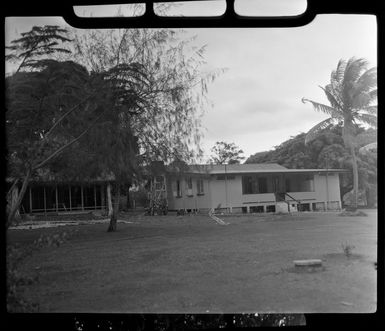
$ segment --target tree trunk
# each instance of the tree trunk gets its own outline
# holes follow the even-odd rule
[[[344,125],[342,131],[342,135],[345,146],[350,149],[350,153],[352,158],[353,183],[353,201],[351,206],[350,206],[352,210],[356,210],[358,205],[358,168],[357,159],[354,147],[354,128],[350,118],[344,117]]]
[[[120,185],[117,183],[114,184],[113,197],[113,203],[112,214],[110,218],[110,223],[107,231],[109,232],[113,232],[116,231],[117,227],[117,221],[119,212],[120,192]]]
[[[17,202],[19,193],[19,189],[17,185],[14,185],[11,192],[11,206],[15,206]],[[17,220],[20,219],[20,212],[19,207],[17,207],[14,217],[16,221]]]
[[[20,191],[15,201],[12,201],[11,205],[8,211],[6,226],[7,229],[15,221],[15,217],[19,209],[20,205],[22,201],[27,188],[32,173],[30,169],[29,168],[26,175],[24,178],[22,186]]]
[[[108,217],[111,217],[113,213],[112,201],[111,192],[111,183],[108,183],[107,186],[107,203]]]
[[[127,197],[126,204],[126,208],[129,209],[130,209],[131,205],[130,207],[130,198],[129,187],[127,184],[127,194],[126,199]]]
[[[353,188],[352,184],[350,184],[346,186],[341,186],[340,189],[340,197],[342,204],[344,200],[345,199],[343,199],[346,193],[350,192]]]
[[[353,176],[353,203],[352,207],[355,211],[357,209],[358,203],[358,169],[357,160],[353,144],[351,144],[350,147],[351,154],[352,156]]]

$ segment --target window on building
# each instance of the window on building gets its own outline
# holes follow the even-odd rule
[[[251,194],[268,193],[268,190],[267,177],[246,176],[242,176],[242,188],[243,194]]]
[[[258,180],[258,193],[266,193],[268,192],[267,179],[266,177],[259,177]]]
[[[275,205],[270,205],[266,206],[266,211],[267,213],[271,212],[275,212],[276,210]]]
[[[255,194],[259,193],[258,191],[257,178],[254,176],[242,176],[242,186],[243,194]]]
[[[166,179],[162,176],[156,176],[155,179],[155,189],[158,190],[162,190],[164,187],[164,179]]]
[[[182,197],[181,183],[180,180],[176,180],[176,197]]]
[[[193,195],[192,188],[193,188],[192,179],[193,178],[189,177],[186,180],[186,192],[187,196],[191,196]]]
[[[197,194],[199,195],[203,195],[204,193],[203,179],[198,179],[197,182]]]
[[[294,174],[287,178],[286,177],[285,184],[286,192],[314,192],[314,175],[312,174]]]
[[[253,194],[253,193],[252,176],[242,176],[242,188],[243,194]]]
[[[314,190],[314,175],[310,174],[305,174],[307,175],[303,175],[299,176],[299,191],[302,192],[313,192]]]

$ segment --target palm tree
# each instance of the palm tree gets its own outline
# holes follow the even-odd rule
[[[373,104],[377,102],[377,67],[367,69],[368,63],[365,59],[352,57],[347,61],[343,60],[339,60],[336,70],[332,70],[330,84],[321,88],[327,96],[330,106],[313,101],[308,99],[302,98],[303,103],[310,102],[313,106],[314,110],[328,114],[330,117],[322,121],[309,130],[305,139],[305,145],[315,138],[320,131],[337,122],[343,125],[342,135],[345,146],[349,149],[352,158],[353,178],[353,194],[354,198],[352,207],[356,210],[358,199],[358,170],[356,153],[355,148],[355,130],[357,122],[365,123],[375,127],[377,126],[377,105]]]

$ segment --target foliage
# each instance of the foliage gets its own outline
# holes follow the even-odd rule
[[[217,142],[211,150],[212,154],[211,159],[211,163],[218,164],[239,164],[241,160],[243,160],[245,157],[241,155],[243,151],[233,143],[229,143],[222,141],[218,142]]]
[[[24,177],[18,201],[9,212],[9,224],[23,196],[28,182],[32,176],[45,174],[50,178],[70,178],[92,179],[92,176],[109,177],[115,180],[113,190],[114,200],[119,201],[120,189],[138,175],[140,165],[155,160],[190,159],[199,152],[199,126],[198,109],[205,97],[208,82],[213,80],[217,73],[204,74],[199,71],[203,61],[204,48],[188,47],[192,40],[179,40],[173,30],[156,30],[134,29],[103,31],[91,31],[75,36],[70,48],[58,47],[59,42],[67,42],[66,30],[48,26],[34,29],[29,33],[22,36],[29,40],[15,40],[9,59],[20,59],[22,63],[19,68],[33,68],[33,72],[18,72],[7,79],[7,108],[6,119],[9,175],[15,178],[14,185],[19,178]],[[47,58],[58,53],[69,53],[69,48],[73,51],[67,61],[57,61]]]
[[[306,136],[305,143],[309,142],[315,138],[319,132],[334,123],[342,123],[342,136],[344,144],[349,150],[351,157],[353,176],[353,207],[357,208],[358,201],[359,177],[355,146],[355,138],[357,134],[356,127],[357,122],[364,123],[373,127],[377,127],[377,105],[375,105],[377,98],[377,68],[367,69],[368,64],[366,60],[352,57],[348,61],[340,60],[336,69],[332,71],[329,84],[321,88],[324,92],[330,104],[330,106],[313,101],[308,99],[302,98],[303,103],[307,102],[312,104],[314,110],[325,113],[330,116],[310,129]]]
[[[69,50],[61,46],[64,42],[69,42],[70,40],[67,36],[67,30],[57,26],[47,25],[42,27],[34,26],[29,32],[21,33],[21,37],[12,41],[10,46],[6,46],[7,55],[6,56],[6,61],[17,63],[19,64],[16,73],[22,70],[30,70],[40,66],[41,61],[52,55],[59,53],[69,53]]]
[[[328,157],[329,167],[341,168],[342,164],[342,160],[337,157],[331,157],[330,153],[345,154],[345,149],[343,145],[342,146],[341,127],[337,125],[321,131],[319,134],[312,142],[305,144],[306,133],[301,133],[291,138],[277,146],[272,150],[258,153],[250,156],[244,163],[277,163],[288,168],[298,169],[311,168],[322,168],[326,166],[326,162]]]
[[[6,79],[6,122],[9,169],[11,176],[19,176],[26,172],[27,168],[38,169],[40,164],[61,146],[77,136],[84,130],[84,121],[78,124],[79,112],[74,110],[64,121],[58,122],[60,118],[70,110],[77,107],[87,93],[86,88],[83,84],[87,81],[88,73],[80,66],[72,62],[63,62],[50,61],[45,63],[45,68],[41,71],[25,73],[18,73]],[[56,130],[56,136],[51,135],[54,125]]]
[[[22,35],[22,38],[15,40],[8,48],[11,52],[7,56],[8,61],[21,61],[15,74],[6,79],[6,129],[8,178],[14,180],[7,194],[7,227],[12,223],[25,192],[30,179],[36,172],[66,148],[81,138],[90,127],[85,119],[76,117],[73,113],[88,99],[86,86],[84,84],[87,80],[87,71],[82,70],[82,67],[71,61],[61,63],[50,59],[44,56],[54,56],[57,52],[66,53],[62,47],[55,47],[61,43],[69,41],[65,36],[67,30],[54,26],[46,26],[41,28],[35,27],[29,32]],[[11,195],[14,188],[21,179],[22,185],[18,197],[12,199]],[[71,117],[78,119],[75,123],[70,121]],[[51,132],[57,133],[54,137]],[[80,126],[82,131],[78,132]]]
[[[91,30],[81,34],[74,33],[74,58],[93,72],[102,73],[127,64],[138,64],[146,74],[146,78],[138,85],[136,90],[140,91],[138,103],[146,111],[140,111],[132,118],[130,123],[133,135],[137,137],[141,155],[147,163],[156,160],[161,160],[167,163],[174,159],[189,160],[202,154],[199,146],[200,138],[200,120],[207,92],[207,86],[221,71],[205,73],[200,69],[204,63],[204,56],[205,46],[197,48],[194,44],[194,38],[187,39],[182,37],[185,32],[167,29],[123,29],[121,30]]]

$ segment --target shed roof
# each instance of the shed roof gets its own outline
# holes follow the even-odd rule
[[[306,173],[329,172],[343,172],[346,170],[340,169],[289,169],[276,163],[264,163],[262,164],[240,164],[218,165],[209,164],[203,165],[189,165],[188,168],[184,172],[188,173],[203,174],[230,174],[263,173]],[[169,172],[173,172],[172,170]]]

